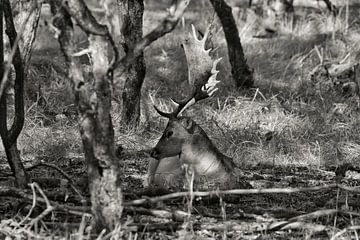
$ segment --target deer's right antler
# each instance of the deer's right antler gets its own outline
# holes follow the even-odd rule
[[[189,33],[189,38],[185,39],[182,45],[184,49],[187,61],[188,69],[188,78],[191,89],[191,93],[186,99],[182,101],[178,101],[172,100],[175,106],[173,112],[169,113],[165,113],[160,110],[155,106],[156,111],[162,116],[169,118],[176,118],[187,108],[197,102],[201,100],[210,97],[219,89],[215,87],[220,81],[217,80],[216,77],[219,72],[216,68],[217,64],[222,58],[214,60],[210,57],[209,53],[212,49],[205,49],[205,44],[210,32],[210,25],[207,29],[202,39],[199,40],[196,33],[195,27],[192,24],[192,33],[193,34]]]

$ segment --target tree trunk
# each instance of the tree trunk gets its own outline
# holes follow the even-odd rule
[[[247,64],[244,54],[240,39],[238,30],[233,16],[231,7],[223,0],[210,0],[211,3],[216,13],[219,18],[222,25],[228,47],[228,51],[229,59],[232,69],[232,75],[236,85],[239,88],[249,88],[253,86],[253,75],[252,71]]]
[[[140,118],[140,110],[141,90],[146,71],[145,63],[143,54],[140,54],[131,65],[124,74],[125,74],[125,83],[122,95],[122,117],[121,119],[122,123],[129,124],[135,126],[139,124]],[[122,34],[121,44],[126,54],[133,49],[136,43],[139,42],[142,37],[143,18],[144,6],[143,0],[118,0],[120,18]]]
[[[111,102],[111,92],[110,85],[112,81],[112,71],[109,62],[108,45],[108,41],[111,37],[107,27],[99,24],[88,9],[83,1],[75,0],[69,0],[67,6],[63,5],[61,0],[51,2],[52,12],[54,16],[53,25],[60,30],[60,34],[58,39],[69,70],[68,74],[73,86],[73,91],[80,116],[79,124],[88,172],[89,182],[89,188],[91,196],[92,209],[92,213],[94,217],[95,231],[100,232],[104,229],[113,230],[120,221],[122,210],[122,196],[120,184],[120,178],[121,174],[120,169],[117,165],[118,161],[114,155],[114,133],[110,114]],[[76,40],[72,23],[71,16],[74,17],[79,25],[85,32],[88,36],[89,42],[89,49],[93,60],[92,67],[94,81],[89,80],[85,80],[82,70],[82,65],[79,58],[72,56],[76,51]]]
[[[68,0],[66,5],[60,0],[50,1],[53,18],[53,24],[60,32],[58,39],[67,64],[68,78],[72,81],[73,91],[80,116],[79,121],[80,129],[88,172],[92,207],[96,231],[100,232],[104,229],[113,230],[120,221],[122,210],[121,175],[121,171],[118,165],[119,161],[114,155],[114,134],[110,115],[111,99],[111,92],[110,85],[113,81],[113,71],[115,67],[121,68],[120,74],[124,72],[136,57],[140,55],[144,48],[160,37],[173,30],[188,5],[189,0],[176,1],[175,6],[175,11],[167,16],[160,25],[135,45],[133,51],[129,51],[127,55],[121,59],[117,58],[117,50],[114,46],[115,43],[107,27],[98,23],[85,4],[83,0]],[[77,52],[76,43],[77,39],[74,35],[74,31],[71,17],[76,21],[78,26],[87,34],[89,41],[88,49],[91,55],[94,79],[85,79],[82,71],[83,67],[79,58],[73,55]],[[109,65],[109,43],[114,53],[114,60]]]
[[[15,71],[15,81],[14,86],[15,98],[15,102],[14,106],[15,110],[15,114],[13,122],[9,130],[7,127],[7,110],[8,106],[5,94],[2,94],[0,101],[0,133],[6,153],[9,164],[15,177],[16,186],[23,188],[27,187],[28,178],[21,160],[19,152],[17,148],[17,139],[22,130],[24,123],[24,81],[25,77],[24,66],[24,62],[21,55],[19,47],[16,41],[17,35],[14,24],[11,6],[9,0],[1,0],[2,5],[0,9],[4,11],[3,13],[5,17],[6,25],[6,34],[8,35],[10,42],[10,47],[15,49],[14,55],[13,59],[8,58],[8,61],[12,61]],[[5,81],[12,76],[8,74],[3,80],[4,70],[4,64],[3,55],[4,51],[3,44],[3,39],[1,39],[1,59],[0,63],[1,67],[1,81]],[[28,44],[28,55],[30,55],[32,44]],[[29,14],[34,9],[21,9]],[[32,27],[29,32],[29,35],[36,30]],[[3,31],[2,26],[2,15],[1,18],[1,35]]]
[[[38,1],[30,0],[23,0],[19,1],[16,1],[15,5],[13,9],[14,20],[17,31],[19,32],[21,28],[24,28],[19,42],[19,46],[21,50],[22,55],[22,59],[25,67],[25,73],[28,66],[27,62],[28,63],[31,57],[32,50],[32,46],[36,36],[36,31],[38,24],[40,16],[41,4],[38,3]]]

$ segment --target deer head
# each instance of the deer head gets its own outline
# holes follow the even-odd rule
[[[205,49],[205,43],[209,35],[210,27],[208,27],[202,39],[198,39],[194,26],[192,26],[192,33],[184,40],[182,45],[186,56],[188,67],[188,79],[191,90],[190,94],[182,101],[176,101],[172,99],[174,107],[172,112],[166,113],[154,106],[156,110],[160,115],[169,119],[167,126],[161,138],[151,153],[151,157],[158,159],[179,155],[183,153],[184,147],[191,148],[196,145],[199,150],[212,146],[211,142],[204,131],[191,119],[187,117],[182,117],[181,114],[184,110],[200,100],[205,99],[211,96],[218,90],[215,85],[220,82],[215,79],[219,71],[215,69],[221,58],[214,60],[210,57],[209,53],[212,49]]]

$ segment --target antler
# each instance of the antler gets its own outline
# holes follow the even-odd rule
[[[206,30],[205,34],[201,40],[198,39],[195,28],[192,24],[192,35],[190,32],[188,38],[186,38],[182,45],[184,49],[187,61],[188,67],[188,78],[189,84],[191,88],[191,93],[185,100],[181,101],[176,101],[171,99],[175,107],[172,113],[165,113],[160,110],[155,106],[156,111],[162,116],[169,118],[175,118],[179,116],[185,109],[197,102],[201,100],[210,97],[219,89],[215,87],[220,81],[217,80],[216,77],[219,72],[216,68],[217,64],[222,58],[214,60],[210,57],[209,53],[211,49],[205,50],[205,44],[210,32],[210,25]]]

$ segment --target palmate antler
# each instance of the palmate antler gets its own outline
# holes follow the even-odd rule
[[[189,38],[185,39],[182,45],[184,49],[187,61],[188,67],[188,78],[189,84],[191,88],[191,93],[185,100],[181,101],[176,101],[171,99],[175,106],[173,112],[169,113],[163,112],[154,106],[156,110],[161,116],[169,118],[176,118],[187,108],[197,102],[201,100],[210,97],[219,89],[215,87],[220,81],[217,80],[216,77],[219,72],[216,68],[217,64],[222,58],[214,60],[209,55],[211,49],[205,49],[205,44],[210,31],[210,25],[207,29],[202,39],[200,41],[197,37],[196,31],[194,26],[192,24],[192,33],[189,33]]]

